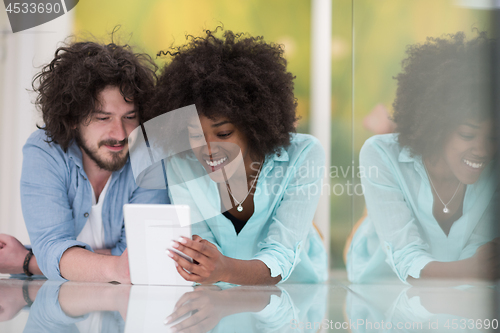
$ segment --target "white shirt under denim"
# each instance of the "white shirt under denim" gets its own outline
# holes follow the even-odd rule
[[[24,218],[38,265],[46,277],[50,279],[63,280],[59,268],[59,262],[63,253],[70,247],[79,246],[91,251],[91,247],[87,244],[76,240],[86,222],[92,207],[92,189],[82,164],[82,153],[77,144],[73,142],[65,153],[58,144],[46,143],[47,137],[43,130],[37,130],[30,137],[23,148],[23,161],[21,181],[21,204]],[[118,171],[112,173],[107,194],[103,202],[102,215],[105,248],[111,249],[112,255],[120,255],[126,248],[125,230],[123,220],[123,205],[127,203],[169,203],[166,190],[147,190],[138,187],[135,182],[129,160],[124,167]]]

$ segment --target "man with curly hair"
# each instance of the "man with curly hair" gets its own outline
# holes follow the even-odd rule
[[[156,81],[156,67],[148,55],[134,53],[130,47],[113,44],[103,45],[92,42],[77,42],[57,49],[54,59],[33,78],[33,88],[38,94],[36,104],[42,113],[44,125],[31,135],[23,149],[23,161],[21,183],[21,198],[23,214],[33,248],[28,251],[15,238],[1,234],[0,265],[3,273],[43,274],[50,279],[109,282],[114,281],[129,283],[128,261],[122,208],[125,203],[168,203],[166,190],[142,190],[135,183],[128,155],[128,134],[139,125],[143,117],[145,103],[149,98]]]

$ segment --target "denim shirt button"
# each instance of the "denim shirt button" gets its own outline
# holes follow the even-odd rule
[[[88,179],[84,176],[82,176],[84,180],[86,180]]]
[[[87,211],[85,214],[84,212],[84,216],[86,219],[89,215],[89,214]]]

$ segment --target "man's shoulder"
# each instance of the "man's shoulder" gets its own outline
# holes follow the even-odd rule
[[[66,153],[58,143],[52,142],[43,129],[39,129],[32,133],[26,142],[23,148],[23,153],[24,159],[28,159],[45,160],[43,159],[55,160],[59,164],[66,164],[66,161],[70,159],[71,151],[75,149],[70,146]],[[76,150],[75,154],[82,153]]]
[[[62,151],[62,149],[59,144],[55,143],[56,142],[51,142],[50,138],[47,135],[46,131],[42,129],[37,129],[39,130],[34,131],[29,137],[26,142],[26,146],[35,146],[43,149],[52,150],[58,150]]]

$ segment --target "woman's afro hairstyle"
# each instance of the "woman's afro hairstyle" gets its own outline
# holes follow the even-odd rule
[[[195,104],[199,114],[214,119],[222,117],[226,118],[246,136],[253,156],[264,157],[290,144],[290,133],[295,131],[296,113],[297,104],[293,92],[293,75],[287,71],[283,48],[279,45],[265,42],[262,37],[252,37],[242,34],[236,34],[228,30],[223,33],[223,38],[216,37],[217,28],[214,32],[207,30],[204,37],[187,36],[188,44],[159,53],[171,56],[171,61],[164,66],[159,77],[154,96],[149,107],[147,117],[151,118],[188,105]],[[172,126],[179,128],[179,123]]]
[[[134,53],[128,45],[121,46],[113,43],[104,45],[93,42],[76,42],[57,49],[55,53],[55,58],[35,76],[32,83],[34,91],[38,93],[36,104],[43,116],[44,126],[38,127],[45,130],[49,141],[59,144],[65,152],[77,133],[76,126],[84,122],[90,121],[90,115],[99,109],[98,95],[106,86],[114,86],[118,87],[125,100],[134,103],[140,120],[142,117],[145,103],[150,99],[156,82],[156,66],[149,55]]]
[[[491,65],[490,52],[494,40],[488,39],[485,32],[479,32],[477,38],[467,41],[463,32],[459,32],[437,38],[427,38],[426,43],[408,46],[406,52],[408,56],[402,63],[403,71],[395,77],[398,83],[396,98],[393,104],[394,112],[394,120],[397,126],[399,145],[408,147],[412,155],[436,155],[441,151],[449,135],[461,124],[468,120],[482,121],[488,118],[490,114],[491,86],[490,75]]]

